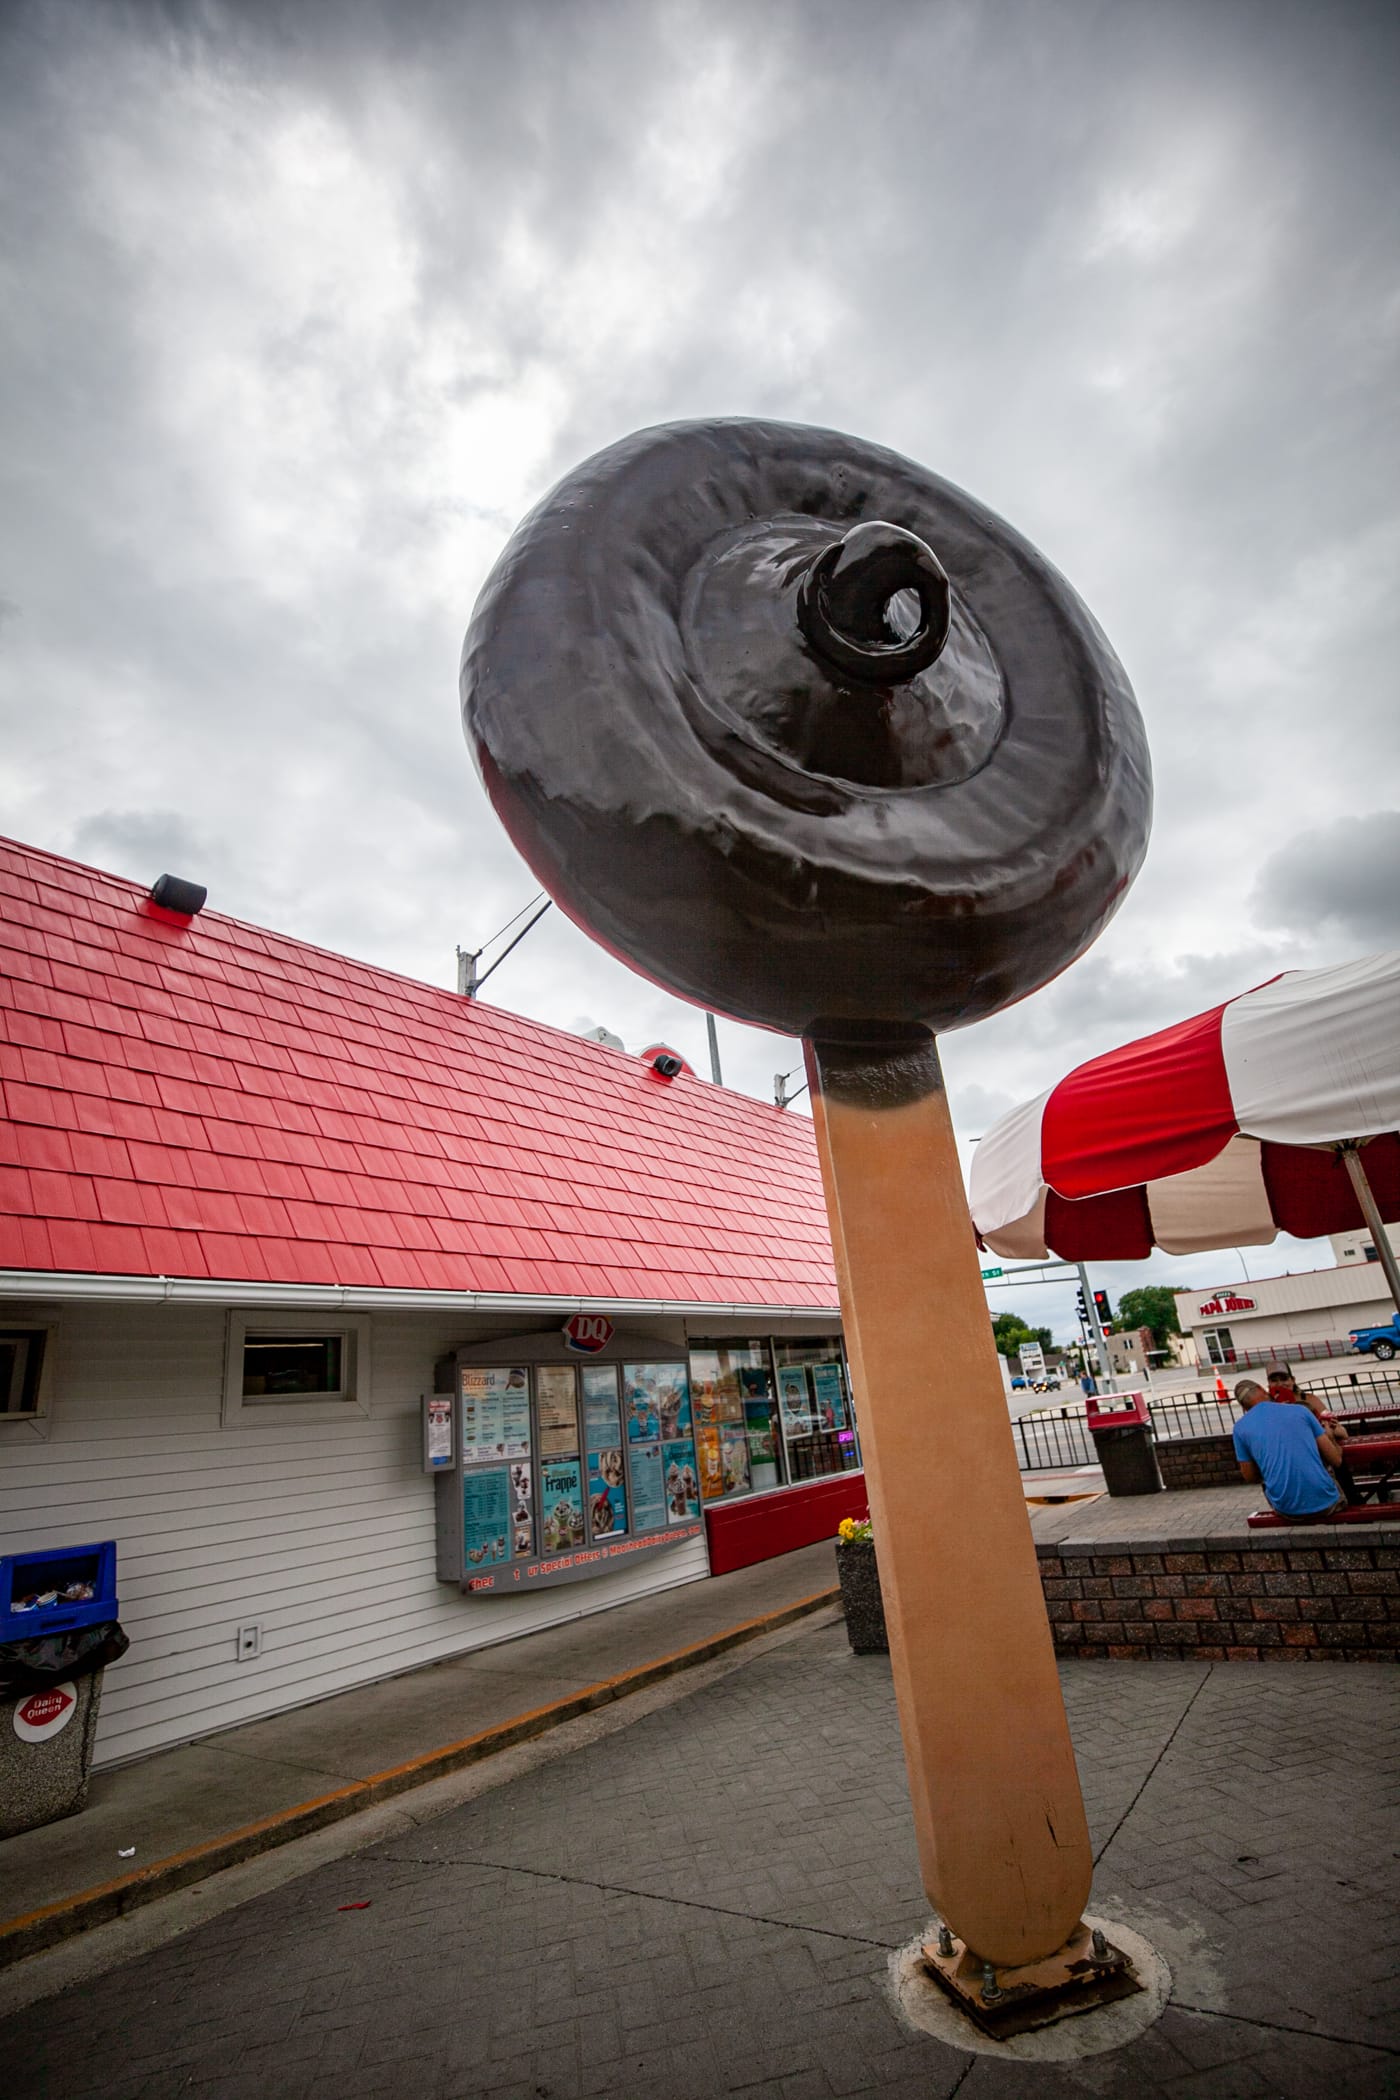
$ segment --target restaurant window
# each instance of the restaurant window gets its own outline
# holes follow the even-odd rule
[[[344,1389],[342,1367],[346,1340],[340,1333],[314,1334],[265,1334],[249,1332],[244,1339],[242,1392],[245,1400],[269,1401],[291,1396],[343,1397]]]
[[[345,1316],[326,1322],[273,1312],[229,1313],[222,1417],[226,1426],[270,1420],[312,1423],[349,1415],[367,1415],[370,1389],[370,1322],[367,1316]]]
[[[848,1374],[839,1337],[820,1337],[812,1339],[776,1339],[772,1343],[782,1437],[789,1481],[796,1482],[856,1469],[860,1462]]]
[[[776,1390],[768,1342],[761,1338],[693,1342],[690,1357],[696,1456],[703,1500],[711,1502],[779,1486],[782,1482]]]

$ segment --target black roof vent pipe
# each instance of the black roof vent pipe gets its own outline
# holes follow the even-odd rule
[[[183,916],[191,917],[202,911],[207,899],[207,888],[166,873],[160,876],[150,891],[151,901],[164,909]]]

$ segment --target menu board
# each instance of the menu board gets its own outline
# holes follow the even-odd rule
[[[502,1406],[505,1455],[508,1459],[529,1456],[531,1447],[531,1432],[528,1382],[525,1373],[512,1373],[505,1392]]]
[[[580,1449],[577,1422],[575,1371],[573,1365],[539,1365],[536,1369],[536,1397],[540,1442],[540,1456],[545,1459],[576,1455]]]
[[[633,1522],[635,1531],[639,1533],[660,1530],[666,1526],[667,1518],[661,1447],[659,1441],[639,1442],[629,1444],[629,1455],[633,1502]]]
[[[540,1468],[541,1546],[545,1554],[566,1552],[585,1543],[581,1469],[577,1458],[566,1462],[543,1463]]]
[[[629,1443],[648,1443],[658,1440],[660,1435],[660,1421],[653,1394],[646,1387],[633,1385],[629,1376],[626,1392],[626,1426]]]
[[[817,1363],[810,1368],[819,1426],[826,1429],[839,1429],[845,1425],[845,1407],[841,1369],[836,1362]]]
[[[469,1472],[463,1476],[464,1555],[468,1566],[475,1567],[509,1558],[509,1477],[505,1467]]]
[[[465,1467],[482,1461],[528,1455],[530,1450],[528,1373],[524,1367],[498,1367],[466,1365],[459,1368],[459,1382],[462,1432],[461,1464]]]
[[[586,1445],[590,1450],[618,1444],[621,1440],[617,1378],[616,1368],[612,1365],[590,1365],[581,1368],[581,1377]]]
[[[509,1467],[512,1554],[516,1557],[531,1557],[534,1551],[534,1535],[532,1477],[532,1466],[527,1462],[518,1462]]]
[[[662,1447],[662,1465],[665,1495],[666,1520],[669,1525],[679,1523],[700,1515],[699,1484],[692,1441],[687,1437],[682,1440],[664,1441]]]
[[[656,1431],[647,1431],[648,1435],[658,1434],[663,1442],[689,1436],[691,1429],[691,1410],[688,1373],[682,1364],[628,1364],[624,1368],[630,1427],[635,1412],[640,1412],[649,1420],[654,1418],[658,1426]]]
[[[588,1453],[589,1521],[593,1540],[627,1532],[627,1503],[622,1450],[619,1445]]]

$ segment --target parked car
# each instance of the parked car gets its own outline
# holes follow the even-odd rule
[[[1350,1332],[1350,1344],[1358,1352],[1371,1354],[1378,1359],[1388,1361],[1400,1353],[1400,1312],[1384,1325],[1361,1328]]]

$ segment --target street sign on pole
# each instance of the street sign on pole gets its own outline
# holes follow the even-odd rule
[[[1000,1266],[981,1269],[982,1280],[989,1280],[1002,1277],[1004,1272]]]

